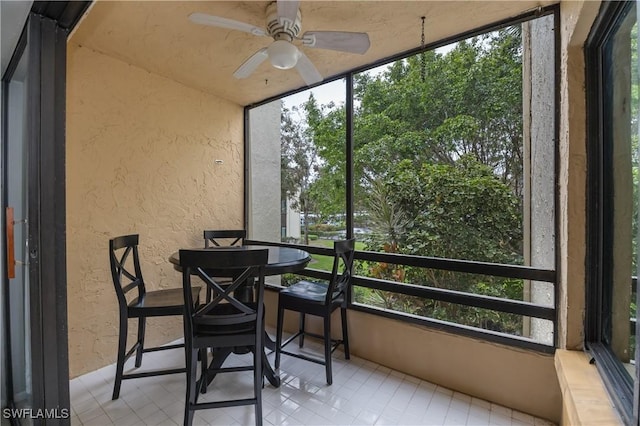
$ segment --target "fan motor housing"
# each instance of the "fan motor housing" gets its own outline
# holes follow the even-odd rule
[[[279,18],[277,11],[277,6],[276,2],[273,2],[268,5],[266,12],[266,26],[268,34],[276,40],[283,40],[292,41],[297,38],[301,31],[301,14],[299,9],[294,23],[289,20]]]

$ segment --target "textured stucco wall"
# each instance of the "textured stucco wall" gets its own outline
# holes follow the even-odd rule
[[[253,239],[277,242],[281,241],[281,172],[280,125],[282,101],[277,100],[249,110],[249,170],[250,180],[247,184],[250,209],[248,213],[248,235]]]
[[[554,124],[555,102],[554,95],[555,84],[554,77],[555,55],[554,49],[549,48],[554,42],[554,16],[548,16],[531,22],[532,36],[532,74],[534,78],[534,87],[532,91],[532,109],[531,114],[532,124],[531,160],[533,164],[531,178],[532,193],[531,202],[532,206],[531,265],[549,268],[555,268],[555,183],[554,179],[555,171],[555,129]],[[554,305],[554,286],[550,283],[532,282],[531,302],[550,307]],[[538,341],[553,345],[553,324],[549,321],[532,318],[531,337]]]
[[[583,319],[585,307],[586,213],[586,120],[584,44],[600,6],[600,1],[566,1],[561,3],[561,18],[560,35],[561,39],[560,98],[559,185],[559,239],[560,243],[559,288],[557,304],[558,310],[558,347],[565,349],[579,349],[583,348],[584,330]]]
[[[140,233],[142,266],[147,284],[151,289],[181,286],[180,275],[166,262],[169,255],[181,247],[202,246],[202,229],[207,228],[242,228],[243,202],[243,110],[240,106],[153,74],[113,58],[83,47],[69,46],[67,74],[67,246],[70,377],[102,367],[115,361],[118,329],[117,303],[109,271],[108,238],[129,233]],[[182,335],[181,318],[148,320],[147,341],[152,344],[168,342]],[[215,164],[216,159],[223,160],[223,164]]]

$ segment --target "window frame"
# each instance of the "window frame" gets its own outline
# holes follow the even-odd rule
[[[608,50],[604,47],[612,38],[635,1],[607,2],[603,3],[585,45],[585,58],[587,117],[587,267],[586,292],[585,341],[586,348],[591,354],[606,387],[625,424],[639,425],[638,407],[640,375],[640,350],[639,331],[636,327],[636,378],[630,377],[605,340],[605,322],[612,303],[605,275],[613,261],[609,247],[610,241],[604,221],[607,212],[606,193],[613,191],[605,179],[605,174],[612,169],[606,164],[612,153],[608,132],[611,126],[607,110],[612,88],[607,82],[607,58]],[[636,322],[640,317],[640,311],[636,311]]]
[[[555,31],[554,43],[555,55],[554,125],[555,157],[554,196],[555,210],[555,263],[553,269],[537,268],[520,265],[500,264],[463,260],[356,251],[356,260],[368,260],[452,271],[490,275],[500,277],[525,279],[552,283],[554,287],[554,307],[539,306],[529,302],[500,299],[469,293],[458,293],[440,289],[424,288],[358,276],[354,277],[354,285],[397,292],[398,294],[413,295],[454,303],[544,319],[550,319],[553,323],[553,342],[549,344],[534,342],[526,338],[433,319],[379,309],[350,301],[348,308],[409,323],[418,324],[452,333],[552,355],[558,345],[558,324],[559,276],[557,272],[560,262],[559,237],[559,183],[559,157],[560,93],[559,89],[560,63],[560,31]],[[346,210],[346,238],[352,238],[355,215],[353,197],[354,180],[353,161],[353,93],[354,75],[443,46],[506,27],[549,15],[553,16],[555,29],[560,28],[560,8],[558,4],[535,8],[517,16],[467,31],[426,45],[393,55],[370,64],[336,75],[327,77],[319,83],[283,93],[246,106],[244,110],[245,136],[245,172],[244,181],[246,187],[252,179],[249,165],[250,139],[249,116],[252,109],[300,92],[338,80],[345,79],[346,134],[345,141],[346,176],[345,180]],[[312,254],[331,256],[331,249],[294,244],[254,240],[250,239],[246,243],[282,246],[303,249]],[[321,279],[329,278],[324,271],[307,269],[298,275]],[[250,205],[249,191],[245,191],[244,218],[245,228],[249,229]]]

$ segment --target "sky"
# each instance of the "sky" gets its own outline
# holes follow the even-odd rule
[[[345,80],[337,80],[330,83],[325,84],[312,89],[306,90],[287,97],[283,99],[285,107],[290,108],[302,104],[308,100],[310,93],[313,93],[319,105],[320,104],[327,104],[332,101],[336,103],[344,103],[345,97]]]

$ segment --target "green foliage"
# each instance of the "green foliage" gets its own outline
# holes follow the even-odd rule
[[[339,231],[344,229],[344,226],[338,225],[333,225],[325,223],[317,223],[319,224],[310,225],[309,227],[309,231],[317,234],[321,233],[325,233],[335,231]]]
[[[319,106],[311,95],[308,100],[303,106],[308,127],[308,131],[312,138],[317,149],[317,155],[323,160],[317,164],[313,171],[318,175],[309,190],[309,196],[314,202],[322,216],[344,214],[345,186],[345,163],[344,132],[346,116],[343,107],[337,108],[332,104]]]
[[[512,263],[518,260],[518,255],[521,251],[521,217],[518,200],[506,185],[497,178],[488,167],[481,164],[471,156],[464,156],[453,165],[424,164],[417,170],[408,160],[400,162],[393,173],[386,180],[393,205],[400,206],[410,221],[406,226],[402,237],[399,241],[402,253],[506,263]]]
[[[312,255],[312,260],[308,266],[310,268],[331,272],[333,267],[334,258],[330,256]]]
[[[432,51],[392,63],[380,74],[362,73],[354,76],[354,103],[356,107],[353,124],[354,202],[356,211],[362,212],[359,222],[373,231],[365,242],[368,250],[505,263],[523,263],[522,254],[522,51],[519,26],[459,42],[447,55]],[[346,176],[345,145],[346,119],[344,104],[319,105],[311,96],[302,108],[305,128],[300,133],[314,143],[312,149],[318,160],[310,168],[313,179],[297,187],[307,199],[307,205],[317,217],[345,214]],[[384,264],[357,262],[357,273],[403,282],[522,300],[522,281]],[[354,291],[358,301],[390,309],[514,333],[521,332],[521,319],[514,316],[357,287]],[[423,59],[426,78],[422,79]]]

